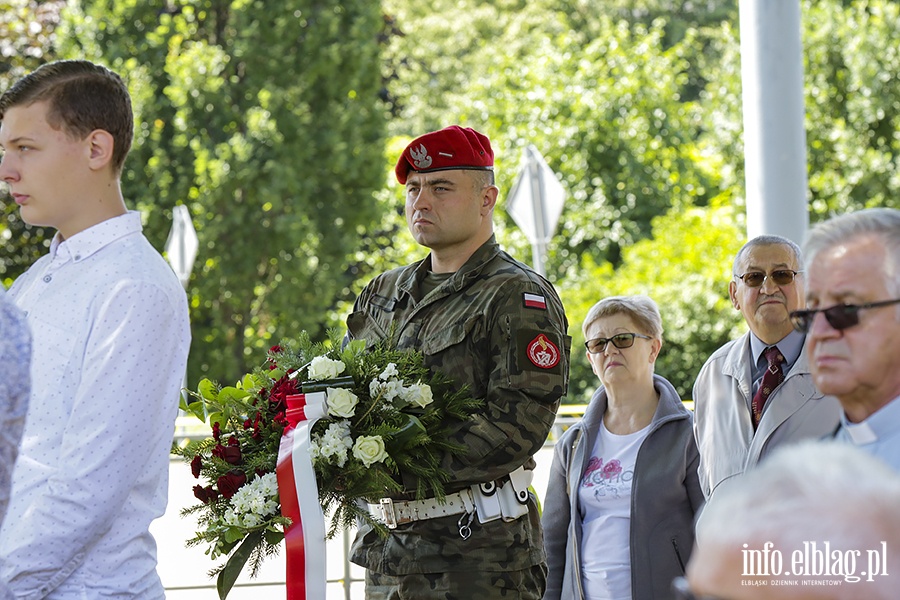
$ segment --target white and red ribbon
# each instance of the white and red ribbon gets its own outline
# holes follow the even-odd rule
[[[319,502],[317,484],[310,451],[310,432],[316,421],[326,415],[327,409],[325,391],[286,396],[287,407],[286,416],[288,423],[281,439],[276,470],[282,515],[291,519],[292,524],[285,528],[287,600],[323,600],[326,596],[326,564],[324,515]]]

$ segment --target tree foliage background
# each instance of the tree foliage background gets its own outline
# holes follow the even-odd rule
[[[406,233],[399,188],[392,179],[392,164],[410,137],[456,122],[488,132],[495,147],[499,187],[504,195],[512,188],[523,147],[534,143],[565,185],[569,197],[546,265],[565,302],[575,343],[570,401],[582,402],[597,384],[583,356],[580,324],[589,306],[606,295],[646,293],[660,304],[667,338],[657,369],[686,397],[702,363],[713,350],[745,329],[726,297],[731,259],[744,240],[738,1],[614,0],[433,0],[427,12],[411,0],[349,1],[174,0],[155,2],[74,1],[60,14],[61,1],[0,0],[0,87],[49,58],[82,56],[103,62],[125,74],[134,95],[138,132],[124,181],[126,195],[145,214],[147,236],[162,249],[174,204],[188,205],[201,239],[201,253],[189,287],[194,333],[189,383],[205,376],[229,381],[259,359],[265,346],[302,328],[319,337],[325,325],[340,324],[354,295],[374,273],[423,256]],[[900,194],[900,49],[900,4],[892,0],[802,0],[811,220],[870,205],[898,206]],[[43,250],[41,231],[22,227],[8,205],[0,229],[0,275],[7,284]],[[496,217],[499,240],[523,262],[531,262],[530,245],[501,208]]]

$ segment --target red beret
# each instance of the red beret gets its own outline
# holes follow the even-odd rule
[[[429,172],[453,169],[493,170],[493,152],[488,138],[475,130],[454,125],[421,136],[412,141],[404,150],[395,168],[395,174],[400,184],[405,184],[410,170],[418,172]]]

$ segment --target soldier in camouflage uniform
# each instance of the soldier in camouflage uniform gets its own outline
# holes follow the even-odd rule
[[[439,369],[486,402],[481,411],[463,424],[453,438],[468,450],[461,456],[446,459],[444,466],[452,476],[446,492],[467,491],[472,484],[511,485],[508,474],[523,466],[529,470],[554,421],[559,399],[566,393],[570,346],[564,309],[551,283],[501,250],[494,239],[491,219],[499,190],[493,183],[493,155],[488,138],[475,131],[454,126],[416,138],[405,150],[395,170],[400,183],[406,185],[406,217],[415,240],[432,251],[423,261],[378,275],[361,293],[347,322],[350,337],[374,342],[394,331],[400,347],[422,350],[429,365]],[[522,492],[523,516],[484,521],[469,508],[446,516],[426,516],[395,526],[385,540],[368,526],[361,527],[353,546],[350,560],[366,568],[366,595],[368,599],[473,599],[496,598],[539,599],[544,593],[546,569],[540,521],[534,495]],[[394,496],[381,502],[412,500],[412,494]]]

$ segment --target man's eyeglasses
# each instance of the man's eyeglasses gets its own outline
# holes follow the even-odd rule
[[[771,279],[776,285],[783,286],[788,285],[793,282],[795,277],[803,271],[797,271],[786,269],[774,271],[768,275],[759,271],[752,271],[739,275],[734,276],[741,279],[746,286],[753,288],[759,287],[763,285],[766,279]]]
[[[851,304],[840,304],[824,309],[811,309],[792,311],[789,316],[795,329],[805,334],[809,332],[817,312],[823,313],[828,323],[836,330],[843,330],[859,324],[859,310],[876,308],[900,303],[900,298],[896,299],[855,305]]]
[[[672,589],[675,594],[675,600],[724,600],[719,598],[711,596],[698,596],[692,591],[688,582],[685,577],[676,577],[672,583]]]
[[[635,338],[651,339],[650,336],[634,333],[623,333],[607,338],[596,338],[585,342],[585,346],[590,354],[601,354],[605,349],[608,342],[612,342],[615,347],[621,349],[628,348],[633,346]]]

